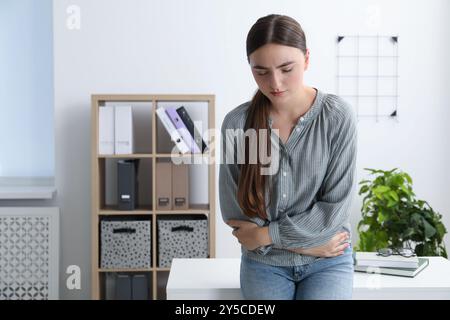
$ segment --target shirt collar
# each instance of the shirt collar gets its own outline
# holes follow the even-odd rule
[[[322,104],[323,94],[320,90],[314,87],[313,88],[317,91],[316,96],[312,105],[308,111],[302,116],[298,119],[296,126],[298,126],[302,123],[306,123],[311,121],[315,119],[317,116],[320,110]],[[272,130],[273,119],[272,119],[269,114],[269,126]]]

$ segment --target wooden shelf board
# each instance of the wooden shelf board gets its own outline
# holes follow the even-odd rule
[[[190,157],[208,157],[211,155],[208,153],[188,153],[184,154],[168,153],[158,153],[154,156],[157,158],[164,158],[177,157],[181,158]]]
[[[147,154],[141,153],[143,154],[126,154],[102,155],[98,155],[98,158],[103,159],[113,159],[132,158],[153,158],[153,154]]]
[[[98,269],[98,272],[102,273],[119,272],[151,272],[155,269],[153,268],[144,268],[132,269],[122,268],[118,268],[116,269]]]
[[[202,214],[207,216],[209,215],[209,211],[203,210],[174,210],[170,211],[155,211],[155,214],[158,215],[183,215]]]
[[[152,213],[152,208],[150,207],[139,207],[135,210],[120,210],[115,206],[107,206],[99,210],[99,215],[151,215]]]
[[[209,206],[208,204],[193,204],[191,205],[190,205],[189,209],[183,210],[155,210],[156,215],[157,214],[204,214],[208,215],[210,211]]]

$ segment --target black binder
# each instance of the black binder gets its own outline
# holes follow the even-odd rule
[[[178,114],[187,128],[189,132],[195,141],[197,145],[202,151],[203,154],[204,152],[207,147],[203,139],[202,140],[202,136],[195,127],[193,122],[191,118],[184,107],[185,106],[182,106],[176,109],[176,110]]]
[[[118,210],[133,210],[137,207],[138,201],[138,175],[139,159],[134,159],[132,160],[119,160],[118,163],[118,204]]]
[[[116,290],[115,295],[115,299],[118,300],[131,300],[132,298],[132,286],[131,282],[130,275],[124,274],[118,274],[116,279],[117,279],[115,290]]]
[[[149,281],[146,275],[144,274],[136,274],[138,275],[133,275],[132,284],[132,300],[149,300],[149,289],[148,285]]]

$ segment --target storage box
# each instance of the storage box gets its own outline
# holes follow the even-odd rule
[[[206,217],[202,216],[195,216],[185,215],[187,216],[175,217],[167,217],[158,219],[158,267],[170,267],[173,258],[208,258],[208,222]]]
[[[101,220],[101,269],[136,268],[151,268],[151,220]]]

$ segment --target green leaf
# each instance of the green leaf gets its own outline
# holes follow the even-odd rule
[[[379,186],[378,185],[375,189],[374,187],[374,192],[380,193],[384,193],[390,190],[390,187],[382,185]]]
[[[404,179],[401,175],[397,175],[393,177],[392,181],[393,185],[398,186],[403,186]]]
[[[398,202],[392,201],[390,198],[388,201],[387,207],[389,208],[394,207],[397,203]]]
[[[402,184],[400,187],[402,191],[404,191],[408,196],[412,196],[413,194],[413,192],[404,185]]]
[[[422,218],[421,217],[418,213],[413,213],[411,216],[411,220],[417,225],[419,225],[421,221]]]
[[[385,220],[386,222],[386,217],[383,213],[383,212],[379,211],[378,213],[377,220],[381,225]]]
[[[379,170],[367,168],[365,168],[363,169],[372,173],[372,174],[374,173],[378,173],[381,171]]]
[[[414,228],[410,228],[412,227],[408,228],[407,228],[403,234],[403,239],[409,239],[415,232]]]
[[[436,230],[427,220],[423,219],[424,230],[425,234],[425,238],[431,238],[436,232]]]
[[[394,172],[394,171],[398,169],[399,168],[395,168],[387,172],[390,174]]]
[[[360,195],[365,193],[369,190],[369,186],[365,185],[366,186],[362,186],[359,192]]]
[[[412,178],[406,173],[404,173],[404,175],[409,183],[412,184]]]
[[[368,232],[362,232],[360,235],[359,245],[358,246],[361,250],[362,251],[376,251],[378,248],[378,242],[376,237],[374,233]]]
[[[441,223],[439,222],[436,226],[437,232],[440,239],[444,239],[443,238],[446,232],[446,230],[445,226]]]
[[[399,201],[399,198],[396,192],[392,190],[388,192],[390,193],[389,194],[395,201]]]

